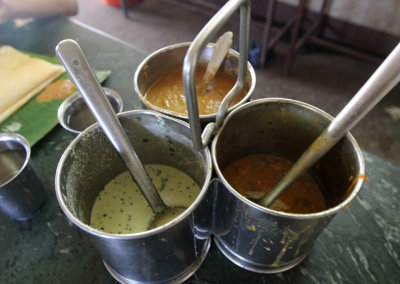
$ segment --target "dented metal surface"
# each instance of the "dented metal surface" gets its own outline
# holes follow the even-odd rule
[[[288,99],[271,98],[249,102],[230,113],[212,143],[212,155],[214,168],[219,179],[214,232],[217,246],[231,261],[248,270],[264,273],[274,273],[288,270],[302,261],[309,253],[315,240],[336,214],[348,206],[358,193],[363,181],[358,181],[348,197],[346,193],[354,178],[364,173],[364,163],[361,151],[350,133],[341,141],[322,159],[311,170],[312,176],[317,180],[325,199],[327,207],[325,211],[309,214],[293,214],[273,210],[261,206],[245,198],[232,188],[222,174],[222,170],[232,161],[243,156],[256,153],[269,153],[281,156],[294,161],[320,133],[333,117],[308,104]]]

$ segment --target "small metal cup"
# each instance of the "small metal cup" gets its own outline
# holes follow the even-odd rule
[[[0,210],[11,218],[18,220],[25,220],[34,216],[45,202],[47,197],[45,191],[45,187],[35,171],[30,161],[30,146],[27,140],[20,135],[12,133],[0,133]]]
[[[364,180],[356,178],[364,173],[364,162],[362,152],[353,137],[349,133],[341,140],[322,158],[312,167],[309,171],[319,185],[327,208],[323,211],[310,214],[297,214],[278,211],[263,207],[239,194],[223,176],[223,169],[233,161],[246,155],[262,153],[277,155],[295,162],[307,148],[320,134],[333,119],[330,115],[308,104],[293,100],[278,98],[270,98],[250,102],[238,108],[228,115],[222,127],[212,142],[212,157],[215,170],[221,182],[217,186],[218,190],[214,230],[216,244],[228,259],[240,266],[251,271],[263,273],[275,273],[287,270],[300,263],[309,253],[315,240],[335,215],[348,207],[361,189]]]
[[[87,106],[82,96],[79,92],[77,92],[67,98],[60,106],[58,110],[58,120],[62,127],[67,130],[77,135],[79,134],[89,126],[97,122],[96,120]],[[103,87],[105,93],[115,113],[120,113],[123,109],[123,103],[122,99],[117,92],[111,89]]]

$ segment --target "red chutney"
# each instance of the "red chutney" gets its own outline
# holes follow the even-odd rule
[[[266,154],[256,154],[246,156],[235,161],[226,167],[223,171],[223,175],[232,187],[245,197],[257,200],[266,194],[281,178],[292,166],[291,162],[280,157]],[[306,174],[291,185],[278,199],[273,202],[270,208],[275,210],[293,213],[305,214],[319,212],[325,209],[324,199],[317,185],[308,173]]]
[[[183,86],[182,73],[182,67],[175,66],[154,82],[148,89],[144,97],[153,105],[163,109],[172,111],[183,115],[187,115],[186,100]],[[216,113],[223,99],[233,87],[236,81],[236,78],[225,73],[221,72],[217,72],[215,76],[211,81],[205,93],[197,95],[199,114],[204,115],[212,114]],[[199,85],[205,72],[206,68],[202,67],[198,67],[196,70],[196,84]],[[231,106],[242,100],[246,93],[246,91],[242,90],[232,103]]]

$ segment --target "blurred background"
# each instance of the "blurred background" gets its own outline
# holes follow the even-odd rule
[[[361,87],[400,40],[400,2],[396,0],[375,1],[371,0],[358,1],[354,0],[279,0],[252,0],[252,14],[249,59],[256,70],[256,88],[252,98],[277,97],[296,99],[313,105],[335,116]],[[192,41],[201,29],[226,1],[196,0],[78,0],[79,13],[71,18],[110,35],[150,53],[164,47],[175,43]],[[396,86],[351,132],[363,149],[400,166],[400,86]],[[233,48],[238,50],[239,15],[234,15],[217,36],[230,29],[234,34]]]

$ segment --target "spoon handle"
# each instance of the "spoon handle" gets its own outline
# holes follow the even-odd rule
[[[227,54],[232,44],[233,33],[229,31],[223,34],[217,41],[214,46],[214,50],[212,55],[207,66],[207,68],[200,84],[199,83],[198,92],[199,95],[203,94],[206,90],[212,78],[214,77]]]
[[[154,186],[128,138],[125,133],[110,104],[107,99],[103,89],[96,78],[79,45],[73,40],[68,39],[60,42],[56,47],[56,54],[64,65],[69,75],[82,95],[86,103],[110,141],[114,145],[143,194],[155,213],[161,212],[166,207]]]
[[[400,80],[400,44],[398,44],[385,60],[350,101],[331,122],[319,137],[309,147],[280,181],[262,198],[257,202],[266,207],[273,203],[295,180],[301,176],[323,156],[353,127],[395,86]]]

